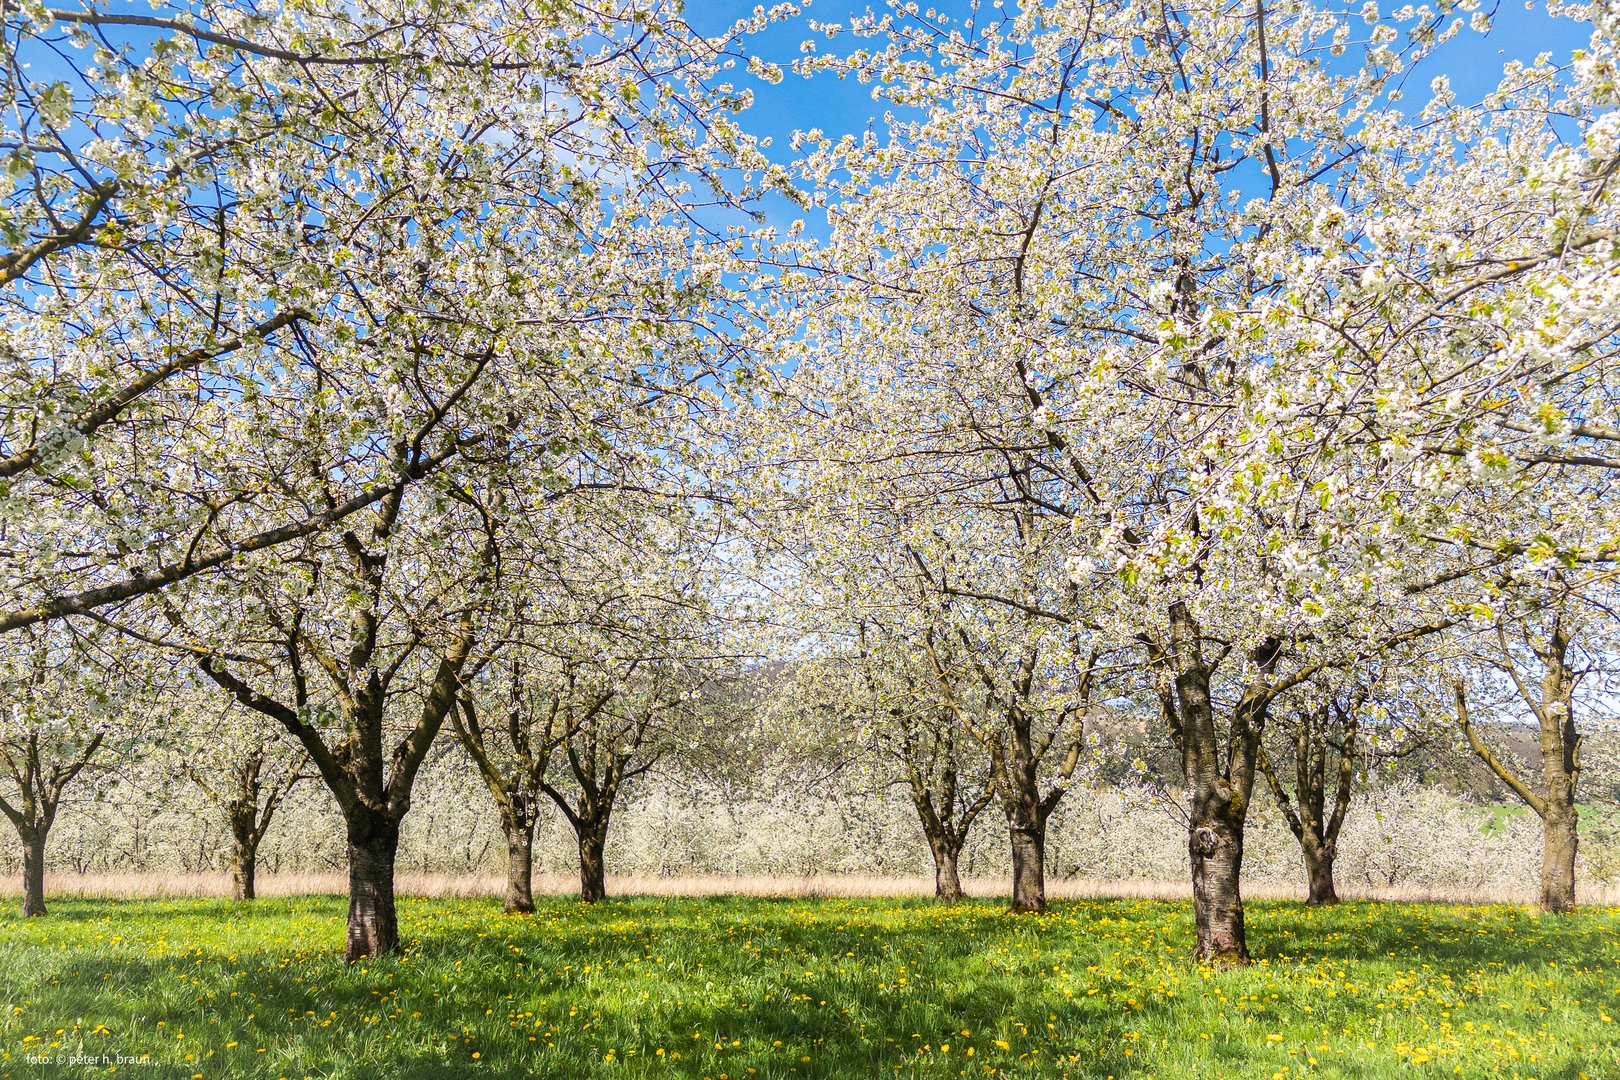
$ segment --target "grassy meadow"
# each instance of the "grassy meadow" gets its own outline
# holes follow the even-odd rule
[[[0,1078],[93,1075],[163,1078],[706,1077],[718,1080],[893,1077],[1481,1077],[1620,1077],[1620,908],[1591,909],[1560,919],[1517,907],[1352,902],[1323,912],[1280,901],[1250,904],[1250,935],[1260,961],[1247,970],[1219,973],[1192,965],[1190,905],[1160,900],[1062,901],[1045,917],[1011,917],[990,900],[944,909],[924,899],[626,898],[585,909],[563,897],[544,898],[536,916],[506,917],[493,899],[402,899],[403,955],[346,969],[341,960],[344,901],[325,896],[263,899],[245,907],[214,899],[57,899],[44,920],[0,915]]]

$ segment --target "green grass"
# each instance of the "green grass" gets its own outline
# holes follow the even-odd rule
[[[1578,830],[1583,843],[1598,841],[1604,836],[1613,831],[1620,822],[1620,812],[1608,804],[1578,803],[1576,808],[1578,815]],[[1476,808],[1483,821],[1481,831],[1489,836],[1498,836],[1505,832],[1510,821],[1522,817],[1531,811],[1522,802],[1486,804]]]
[[[926,901],[625,898],[590,908],[551,898],[534,917],[503,917],[496,901],[410,900],[401,903],[404,955],[346,968],[340,960],[343,902],[322,896],[235,906],[223,901],[57,900],[45,920],[0,919],[0,1077],[108,1074],[108,1066],[30,1065],[28,1054],[149,1057],[114,1074],[149,1080],[173,1077],[581,1077],[842,1078],[935,1076],[1236,1078],[1434,1076],[1571,1078],[1620,1076],[1620,908],[1556,918],[1517,908],[1353,903],[1322,912],[1282,903],[1250,904],[1250,932],[1261,962],[1244,971],[1210,972],[1189,962],[1191,919],[1187,904],[1139,901],[1061,903],[1046,917],[1012,917],[990,902],[943,910]]]

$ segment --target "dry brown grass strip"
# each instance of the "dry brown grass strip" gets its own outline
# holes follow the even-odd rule
[[[651,875],[609,875],[609,895],[840,897],[861,898],[928,896],[934,891],[930,877],[889,877],[846,875],[689,875],[670,877]],[[229,897],[232,883],[227,873],[130,873],[79,874],[61,873],[47,875],[47,895],[120,898]],[[1504,888],[1369,887],[1341,885],[1344,899],[1409,902],[1534,904],[1537,898],[1532,890]],[[1190,893],[1187,881],[1079,879],[1049,880],[1048,897],[1073,900],[1126,898],[1181,901]],[[401,873],[396,880],[400,895],[431,897],[497,897],[503,894],[505,880],[499,875],[470,875]],[[257,889],[260,896],[341,895],[347,890],[347,875],[341,872],[261,875]],[[1254,882],[1243,887],[1247,899],[1292,900],[1301,898],[1300,888]],[[1620,888],[1583,882],[1579,896],[1583,905],[1620,906]],[[577,880],[567,875],[537,875],[533,883],[537,894],[563,895],[577,891]],[[964,889],[970,896],[992,898],[1006,895],[1007,883],[999,877],[964,879]],[[12,877],[0,880],[0,895],[18,895],[20,882]]]

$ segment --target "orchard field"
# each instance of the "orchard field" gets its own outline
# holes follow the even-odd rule
[[[591,1077],[832,1078],[875,1077],[1336,1077],[1435,1076],[1571,1079],[1620,1075],[1620,908],[1590,908],[1570,917],[1505,906],[1351,903],[1321,910],[1278,901],[1248,904],[1254,965],[1225,973],[1190,961],[1191,905],[1143,900],[1056,902],[1045,916],[1009,916],[1003,903],[881,899],[641,898],[582,905],[567,897],[542,898],[534,916],[504,916],[496,900],[402,900],[406,936],[399,954],[346,966],[341,957],[343,902],[335,897],[261,899],[248,909],[222,900],[57,900],[48,920],[0,916],[0,1078],[108,1074],[110,1068],[29,1064],[31,1055],[150,1056],[117,1072],[138,1077]]]
[[[694,0],[159,0],[0,0],[0,697],[0,872],[21,902],[0,896],[0,1080],[98,1074],[138,1080],[1015,1077],[1620,1079],[1620,20],[1617,1],[1375,0],[838,0],[760,5]],[[845,875],[934,894],[764,898],[742,881]],[[724,896],[668,896],[680,877],[727,881]],[[423,897],[406,875],[448,879],[460,896]],[[207,877],[232,899],[178,894]]]

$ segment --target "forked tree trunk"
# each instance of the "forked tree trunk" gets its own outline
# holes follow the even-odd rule
[[[506,838],[508,855],[506,892],[504,908],[507,913],[514,914],[534,913],[535,907],[532,890],[533,823],[509,820],[503,823]]]
[[[245,707],[270,718],[300,742],[344,815],[349,862],[349,900],[345,957],[348,963],[393,952],[399,944],[394,878],[401,822],[410,807],[412,788],[449,710],[453,707],[476,636],[474,608],[466,607],[456,616],[446,650],[434,656],[416,653],[420,640],[398,646],[383,639],[391,636],[386,583],[389,563],[385,542],[397,523],[405,490],[403,485],[376,505],[370,533],[372,549],[355,532],[345,533],[345,546],[354,563],[350,595],[355,602],[347,644],[348,666],[324,665],[343,704],[341,732],[333,732],[333,743],[305,716],[306,687],[302,679],[294,680],[290,701],[279,699],[232,673],[223,660],[204,653],[197,658],[201,670]],[[416,669],[404,661],[415,654],[433,672],[403,738],[387,750],[384,743],[391,740],[392,680],[402,671]],[[483,546],[472,581],[483,581],[495,561],[492,536]],[[309,653],[307,640],[295,629],[285,643],[295,667]],[[304,609],[299,607],[290,618],[296,627]],[[179,624],[178,614],[170,607],[170,619]]]
[[[1510,662],[1504,665],[1524,700],[1537,713],[1543,782],[1539,792],[1492,752],[1470,722],[1463,680],[1453,680],[1458,721],[1469,744],[1481,761],[1541,818],[1543,834],[1543,856],[1541,874],[1541,907],[1551,913],[1569,913],[1576,910],[1575,867],[1578,848],[1578,812],[1575,800],[1581,764],[1579,754],[1581,738],[1573,712],[1573,691],[1578,674],[1568,665],[1569,640],[1560,620],[1555,618],[1546,641],[1530,643],[1545,668],[1538,700]],[[1503,653],[1509,652],[1503,635]]]
[[[580,902],[585,903],[595,903],[605,898],[605,871],[604,856],[606,831],[605,824],[599,825],[587,825],[581,828],[577,835],[580,873]]]
[[[1044,886],[1044,857],[1045,827],[1043,822],[1026,817],[1009,814],[1009,831],[1012,867],[1012,894],[1011,911],[1019,913],[1039,913],[1047,910]]]
[[[1174,689],[1163,698],[1174,736],[1181,749],[1189,790],[1189,844],[1198,960],[1224,967],[1249,963],[1240,886],[1245,822],[1259,755],[1268,698],[1264,685],[1250,684],[1233,707],[1230,732],[1223,738],[1217,730],[1210,684],[1211,670],[1201,656],[1201,630],[1184,603],[1178,602],[1170,608]],[[1268,678],[1276,659],[1277,645],[1267,641],[1250,656],[1261,678]]]
[[[1196,806],[1188,845],[1191,859],[1197,959],[1220,967],[1248,963],[1243,905],[1240,893],[1244,822],[1241,816],[1231,812],[1228,804]]]
[[[22,848],[23,889],[21,913],[24,917],[45,916],[44,883],[46,844],[65,786],[86,767],[102,743],[103,735],[98,733],[91,737],[75,760],[65,764],[42,763],[39,732],[31,730],[6,752],[8,770],[18,783],[19,806],[0,797],[0,813],[11,822],[18,835]],[[11,757],[12,750],[19,750],[24,760],[20,770]]]
[[[497,806],[507,847],[507,880],[503,910],[509,914],[527,914],[535,912],[532,887],[533,838],[535,823],[533,810],[534,790],[545,770],[546,752],[537,761],[528,741],[514,734],[525,730],[528,714],[525,710],[520,665],[514,660],[511,667],[511,704],[508,719],[512,751],[517,757],[516,765],[499,763],[488,751],[480,711],[471,695],[462,694],[448,716],[459,741],[474,761]]]
[[[44,897],[45,849],[49,826],[37,827],[20,830],[23,849],[23,892],[21,914],[25,917],[43,916],[47,914]]]
[[[1008,826],[1012,875],[1012,894],[1010,910],[1015,913],[1043,913],[1046,909],[1044,851],[1048,817],[1065,789],[1057,785],[1043,800],[1036,771],[1037,759],[1033,752],[1027,722],[1013,725],[1009,749],[999,769],[995,785]],[[1072,769],[1077,756],[1077,749],[1066,760],[1064,776]]]
[[[964,898],[959,872],[959,859],[973,821],[989,800],[989,792],[967,807],[964,813],[954,820],[940,816],[934,801],[935,793],[928,790],[915,773],[912,777],[913,799],[935,865],[936,899],[943,903],[956,904]],[[956,798],[954,783],[948,783],[940,800],[950,807]]]
[[[580,879],[580,903],[592,904],[605,899],[605,846],[614,805],[622,777],[620,770],[622,763],[618,758],[609,769],[607,779],[601,782],[571,759],[572,772],[582,788],[578,809],[571,805],[563,793],[548,783],[542,783],[542,790],[561,811],[575,833]]]
[[[267,749],[260,747],[242,760],[236,768],[234,793],[222,805],[233,840],[231,859],[233,898],[237,901],[255,900],[258,851],[281,801],[303,777],[294,772],[268,784],[264,782],[263,771]],[[217,801],[210,779],[187,767],[186,771],[204,792]]]
[[[1359,756],[1359,711],[1369,692],[1364,686],[1352,689],[1345,704],[1330,699],[1319,702],[1313,709],[1300,711],[1292,737],[1294,745],[1294,792],[1290,794],[1262,748],[1256,761],[1275,797],[1279,809],[1300,846],[1307,882],[1307,905],[1320,906],[1338,903],[1334,874],[1336,847],[1350,804]],[[1327,779],[1329,750],[1338,751],[1330,805]]]
[[[398,928],[394,889],[394,873],[399,837],[399,825],[380,814],[370,814],[349,824],[348,846],[350,865],[347,947],[345,956],[347,963],[392,952],[398,945]]]
[[[1306,904],[1314,906],[1326,906],[1338,903],[1334,875],[1334,865],[1336,853],[1331,846],[1306,841],[1301,844],[1307,877],[1308,889]]]

